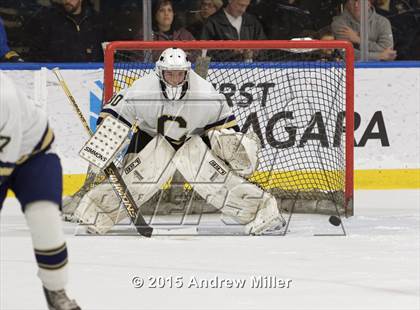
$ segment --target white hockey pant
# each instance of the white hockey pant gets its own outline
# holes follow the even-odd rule
[[[163,137],[158,135],[151,141],[146,146],[141,152],[133,156],[128,155],[124,168],[121,174],[138,207],[149,200],[175,172],[175,168],[171,161],[175,151],[167,141]],[[116,224],[128,216],[123,206],[120,207],[120,199],[109,183],[104,183],[95,187],[84,196],[75,212],[75,216],[83,223],[88,225],[88,231],[93,233],[104,234]]]
[[[231,169],[207,147],[200,137],[194,136],[189,140],[178,150],[173,159],[174,164],[177,169],[192,186],[196,192],[206,200],[206,202],[221,210],[222,214],[222,219],[232,219],[238,223],[245,224],[245,232],[251,234],[260,234],[275,227],[284,222],[277,207],[277,202],[273,196],[245,179],[233,173]]]

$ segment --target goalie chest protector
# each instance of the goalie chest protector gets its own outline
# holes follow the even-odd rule
[[[132,124],[137,117],[139,128],[153,137],[159,133],[167,137],[173,142],[177,142],[181,143],[189,136],[202,134],[207,129],[212,127],[212,125],[218,125],[230,122],[234,119],[231,109],[227,104],[224,96],[215,90],[212,84],[201,78],[192,71],[190,73],[188,90],[185,96],[180,100],[171,101],[164,97],[160,88],[159,79],[155,73],[151,73],[139,79],[130,87],[113,97],[121,96],[116,104],[111,98],[110,103],[104,108],[103,112],[112,114],[117,117],[120,116],[128,122]]]

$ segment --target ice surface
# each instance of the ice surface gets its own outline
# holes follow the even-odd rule
[[[253,237],[233,236],[164,236],[147,239],[135,236],[74,236],[75,225],[66,223],[65,228],[70,257],[70,281],[67,292],[85,309],[360,309],[420,309],[420,262],[419,244],[420,192],[416,190],[401,191],[356,191],[355,196],[355,216],[343,221],[347,236],[314,236],[314,234],[343,234],[343,229],[328,224],[328,216],[320,215],[297,214],[292,216],[286,236]],[[32,249],[31,240],[18,204],[15,199],[8,199],[1,214],[0,247],[0,309],[46,309]],[[192,279],[216,280],[216,276],[220,280],[245,280],[244,288],[186,288]],[[253,277],[268,276],[291,281],[289,288],[251,288]],[[164,288],[146,288],[148,277],[167,278]],[[142,288],[134,288],[131,280],[136,275],[147,280]],[[176,277],[180,277],[184,288],[175,288]],[[169,288],[171,276],[173,288]],[[211,216],[209,221],[215,221],[215,217]]]

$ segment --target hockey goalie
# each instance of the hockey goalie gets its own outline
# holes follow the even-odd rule
[[[285,223],[273,196],[245,178],[255,171],[257,164],[257,153],[261,145],[256,135],[240,133],[234,116],[223,95],[217,92],[212,85],[193,71],[184,51],[178,48],[169,48],[163,52],[156,63],[155,70],[139,79],[131,86],[114,95],[101,111],[98,123],[110,116],[129,127],[136,122],[139,129],[131,141],[124,159],[124,164],[121,174],[131,193],[139,207],[150,199],[174,173],[177,169],[198,194],[209,203],[221,211],[222,219],[233,221],[243,225],[245,234],[259,235],[280,229]],[[125,210],[120,207],[120,199],[114,192],[111,185],[105,182],[94,187],[84,195],[74,215],[83,223],[88,224],[88,231],[92,233],[104,234],[127,216]],[[107,144],[106,139],[97,139],[97,143]]]

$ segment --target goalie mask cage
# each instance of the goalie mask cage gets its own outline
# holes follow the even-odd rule
[[[154,69],[155,62],[162,51],[170,47],[182,48],[187,53],[195,71],[212,83],[217,90],[225,95],[227,102],[232,108],[242,132],[252,130],[259,136],[263,147],[258,155],[259,167],[249,180],[274,194],[282,203],[282,207],[307,212],[353,215],[353,142],[354,58],[352,44],[342,41],[293,41],[128,41],[112,42],[106,46],[104,76],[104,102],[108,101],[116,92],[131,85],[135,80]],[[173,185],[171,189],[165,189],[167,202],[176,205],[180,197],[169,192],[176,190]]]

